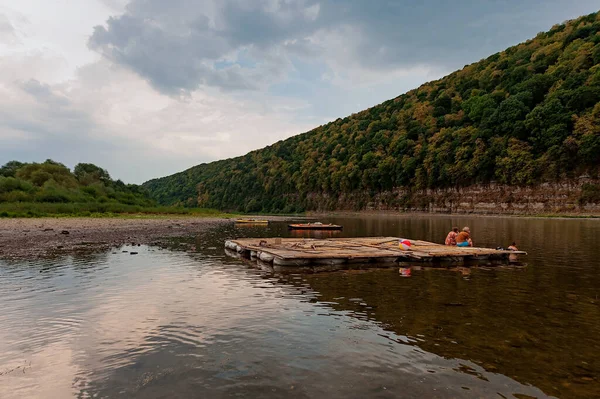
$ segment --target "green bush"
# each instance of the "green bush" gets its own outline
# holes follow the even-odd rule
[[[582,186],[582,190],[581,194],[579,198],[579,204],[584,205],[590,203],[600,203],[600,185],[586,183]]]
[[[12,177],[0,177],[0,194],[5,193],[12,191],[22,191],[29,192],[33,190],[32,184],[26,181]]]
[[[34,217],[58,215],[87,216],[108,216],[134,214],[139,214],[174,215],[172,214],[203,216],[223,216],[222,212],[212,209],[198,208],[190,209],[178,207],[167,207],[161,206],[147,207],[114,203],[103,204],[91,202],[83,203],[52,203],[30,202],[0,202],[0,217]]]
[[[0,202],[25,202],[33,200],[33,196],[31,194],[21,191],[12,191],[4,194],[0,194]]]
[[[168,213],[165,207],[155,207],[155,202],[149,198],[147,191],[139,186],[111,180],[108,172],[92,164],[77,164],[74,174],[64,165],[47,159],[44,163],[21,163],[13,160],[0,168],[0,204],[6,214],[4,217],[13,216],[41,216],[53,214],[77,214],[85,216],[101,213],[109,213],[113,214],[147,212]],[[169,212],[180,212],[175,208],[169,208]]]

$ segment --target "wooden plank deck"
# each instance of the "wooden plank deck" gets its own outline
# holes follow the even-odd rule
[[[325,260],[338,261],[376,261],[381,260],[396,261],[400,260],[413,261],[433,261],[437,260],[460,261],[475,259],[506,259],[511,255],[527,254],[525,252],[473,247],[459,247],[447,246],[420,240],[411,240],[411,250],[402,250],[398,247],[399,237],[369,237],[367,238],[328,238],[324,239],[304,238],[247,238],[231,240],[225,243],[227,248],[247,257],[259,257],[263,259],[272,259],[277,264],[294,264],[294,260],[306,265],[312,261],[319,263]]]

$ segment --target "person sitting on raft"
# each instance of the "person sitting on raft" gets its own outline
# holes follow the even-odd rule
[[[469,227],[464,227],[462,232],[459,233],[456,238],[456,242],[458,247],[462,247],[473,246],[472,240],[470,236],[470,231]]]
[[[455,246],[457,245],[456,238],[459,232],[459,228],[457,227],[453,227],[451,231],[448,234],[445,241],[445,245],[450,246]]]
[[[509,262],[517,262],[518,260],[518,255],[516,254],[510,254],[509,257]],[[512,243],[507,249],[511,251],[518,251],[518,249],[516,246],[516,242],[512,242]]]

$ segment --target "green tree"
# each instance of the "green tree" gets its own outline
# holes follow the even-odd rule
[[[73,173],[80,182],[84,184],[90,184],[98,181],[103,182],[107,182],[111,180],[109,173],[105,170],[93,164],[89,163],[78,163],[74,168]]]
[[[16,173],[17,170],[24,165],[22,162],[16,161],[10,161],[0,168],[0,176],[9,177],[15,177]]]
[[[517,185],[530,185],[536,182],[536,166],[531,151],[531,147],[526,143],[511,137],[505,156],[497,158],[496,163],[497,165],[496,176],[501,183]]]

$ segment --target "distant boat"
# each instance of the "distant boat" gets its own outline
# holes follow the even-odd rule
[[[292,230],[342,230],[343,226],[332,224],[324,224],[319,222],[315,222],[315,223],[293,224],[288,225],[288,228]]]
[[[235,223],[244,224],[269,224],[269,221],[267,220],[253,219],[237,219],[236,218]]]

